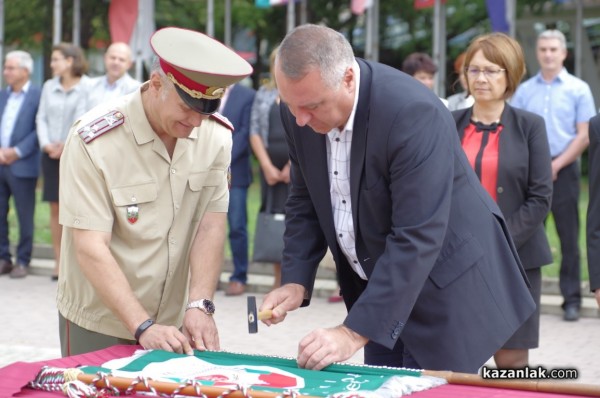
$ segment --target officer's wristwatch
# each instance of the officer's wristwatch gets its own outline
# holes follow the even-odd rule
[[[213,315],[215,311],[215,307],[214,303],[210,300],[206,299],[202,299],[200,300],[193,301],[189,303],[188,303],[186,307],[186,311],[193,308],[196,308],[202,311],[206,314],[211,316]]]

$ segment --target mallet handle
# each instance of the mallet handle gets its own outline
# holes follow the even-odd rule
[[[262,310],[264,311],[259,311],[257,314],[258,320],[272,319],[272,310]]]

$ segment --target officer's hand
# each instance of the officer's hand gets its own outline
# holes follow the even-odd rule
[[[204,312],[198,309],[190,309],[185,312],[183,329],[184,334],[192,346],[196,349],[201,351],[208,350],[218,351],[220,348],[219,337],[217,329],[213,316],[205,314]]]
[[[176,327],[157,324],[154,324],[141,334],[138,342],[146,349],[160,349],[171,352],[182,353],[193,355],[193,350],[188,340]]]
[[[297,361],[299,367],[308,369],[319,370],[335,362],[339,362],[346,361],[368,342],[368,339],[362,336],[343,325],[332,328],[314,330],[301,340],[298,347],[298,357]]]
[[[272,319],[267,319],[261,321],[267,325],[276,324],[281,322],[285,319],[287,312],[295,310],[301,306],[305,293],[305,289],[302,285],[290,283],[291,284],[286,284],[272,291],[266,295],[260,308],[260,311],[268,310],[272,310]]]

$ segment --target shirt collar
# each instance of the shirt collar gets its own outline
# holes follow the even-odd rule
[[[20,93],[24,94],[28,94],[27,93],[31,85],[31,81],[29,79],[24,85],[22,88]],[[9,93],[14,93],[14,91],[12,89],[12,87],[8,86]]]
[[[356,60],[354,60],[352,67],[354,73],[355,79],[355,85],[356,87],[354,95],[354,100],[352,110],[347,122],[344,128],[341,132],[348,131],[353,131],[354,120],[356,112],[358,101],[360,85],[360,67]],[[338,130],[337,128],[334,128],[329,134]]]
[[[563,67],[559,73],[559,74],[555,76],[552,82],[564,82],[567,77],[569,74],[567,70]],[[537,75],[537,81],[543,83],[548,83],[544,79],[540,70]]]

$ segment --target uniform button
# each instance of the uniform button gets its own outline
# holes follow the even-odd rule
[[[175,169],[171,169],[171,173],[174,174],[176,173],[176,170]]]
[[[341,203],[346,204],[346,201],[344,200],[341,201],[343,202]]]
[[[333,174],[335,175],[338,175],[338,172],[336,171],[335,170]]]
[[[498,187],[497,190],[498,193],[503,193],[503,187]]]
[[[343,234],[339,233],[341,234],[338,234],[339,237],[343,237]]]

